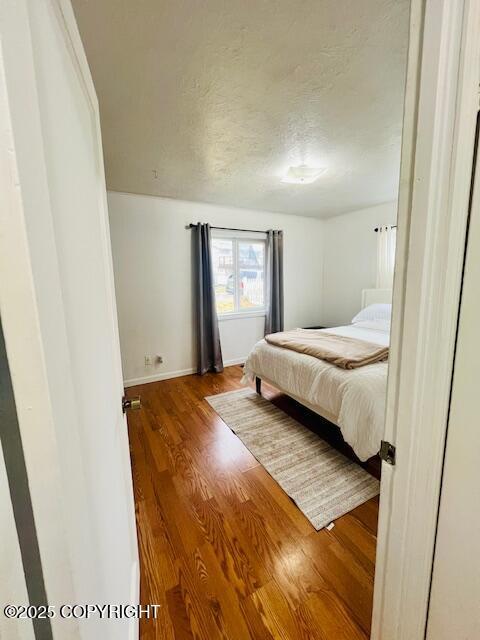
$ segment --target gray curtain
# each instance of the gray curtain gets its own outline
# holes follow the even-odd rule
[[[267,300],[267,311],[265,321],[265,335],[276,332],[283,331],[284,325],[284,305],[283,282],[283,231],[279,230],[269,230],[267,233],[267,241],[266,268],[268,299]]]
[[[197,373],[202,375],[209,371],[218,372],[223,372],[223,364],[215,300],[213,269],[211,251],[211,233],[209,224],[199,223],[192,228],[194,251],[194,282],[196,306],[195,311],[197,330]]]

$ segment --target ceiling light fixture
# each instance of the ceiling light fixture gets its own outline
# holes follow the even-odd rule
[[[316,168],[305,165],[301,165],[297,166],[290,166],[282,179],[282,182],[294,184],[310,184],[317,180],[321,174],[325,172],[326,168]]]

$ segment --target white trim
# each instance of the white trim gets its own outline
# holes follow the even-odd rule
[[[227,228],[223,229],[211,227],[211,232],[212,238],[219,239],[234,239],[244,241],[260,242],[265,242],[267,237],[267,231],[242,230],[240,229],[235,230]]]
[[[244,364],[248,356],[247,355],[243,357],[231,359],[224,361],[224,367],[234,366],[242,364]]]
[[[124,387],[126,388],[134,386],[141,385],[184,376],[189,375],[196,373],[196,368],[190,368],[188,369],[178,370],[169,372],[165,372],[153,374],[146,376],[124,380]]]
[[[394,287],[390,369],[388,386],[385,439],[397,446],[397,464],[394,468],[383,462],[372,634],[372,640],[423,640],[425,633],[452,370],[467,220],[471,170],[478,97],[477,91],[480,59],[480,0],[412,0],[411,25],[399,205],[397,256]]]
[[[253,311],[238,312],[223,314],[218,314],[218,321],[220,322],[224,321],[250,318],[259,317],[266,317],[266,309],[261,309],[263,310]]]
[[[191,368],[187,369],[173,371],[158,373],[146,376],[135,378],[124,380],[124,387],[127,388],[140,385],[171,379],[188,375],[196,374],[197,370],[196,368]],[[224,367],[234,366],[244,364],[248,356],[244,356],[244,357],[232,359],[224,361]]]

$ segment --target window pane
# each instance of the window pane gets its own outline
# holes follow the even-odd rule
[[[265,304],[264,295],[264,276],[265,254],[265,243],[261,242],[247,241],[239,241],[238,246],[239,291],[240,289],[239,301],[241,310],[249,309],[263,308]]]
[[[217,313],[220,314],[231,313],[235,311],[235,279],[233,271],[233,244],[232,240],[217,238],[212,238],[212,257],[214,276],[214,283]]]

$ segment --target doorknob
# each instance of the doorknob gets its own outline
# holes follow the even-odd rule
[[[127,410],[139,410],[141,407],[141,400],[140,396],[133,397],[129,398],[125,396],[122,399],[122,409],[124,414]]]

